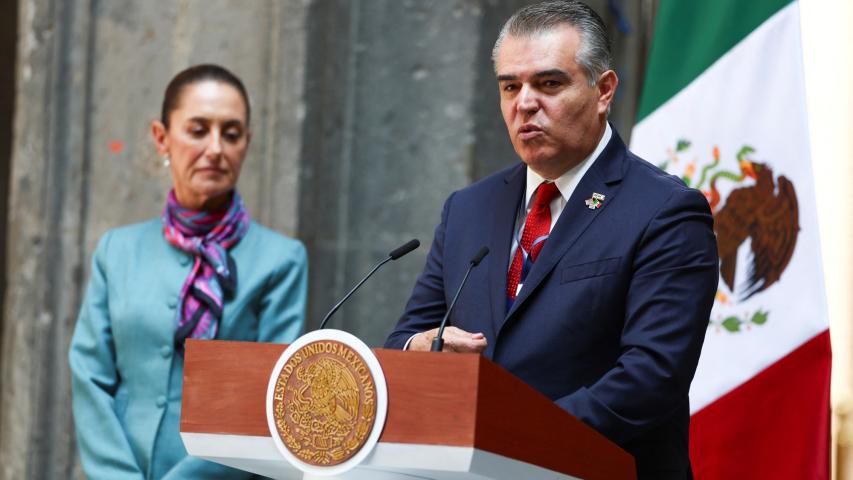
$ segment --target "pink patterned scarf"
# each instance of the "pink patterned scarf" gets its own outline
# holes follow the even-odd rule
[[[174,338],[177,350],[182,351],[185,338],[213,339],[216,335],[218,324],[221,319],[224,301],[235,293],[237,282],[237,269],[228,249],[239,242],[249,228],[249,216],[240,196],[235,190],[228,208],[217,212],[195,211],[179,206],[172,189],[162,214],[163,230],[165,238],[170,244],[193,256],[194,263],[179,295]]]

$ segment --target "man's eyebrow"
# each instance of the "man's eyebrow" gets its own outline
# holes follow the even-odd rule
[[[568,73],[560,69],[550,69],[534,73],[532,76],[537,79],[544,77],[562,77],[567,78],[569,77]],[[502,74],[497,76],[497,82],[506,81],[513,81],[519,78],[517,75],[509,74]]]
[[[568,73],[560,69],[551,69],[538,72],[533,75],[534,78],[549,77],[553,76],[562,77],[569,77]]]

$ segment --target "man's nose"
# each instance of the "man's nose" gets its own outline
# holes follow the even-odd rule
[[[535,113],[539,108],[539,102],[537,92],[528,85],[526,84],[522,86],[517,99],[517,107],[519,112],[524,113]]]

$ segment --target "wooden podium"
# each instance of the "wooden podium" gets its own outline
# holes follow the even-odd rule
[[[357,480],[406,479],[599,479],[606,480],[635,479],[634,459],[612,442],[497,365],[480,355],[416,352],[374,349],[385,375],[388,393],[388,411],[384,429],[374,450],[358,467],[336,478]],[[270,375],[286,345],[242,342],[188,340],[186,345],[181,426],[181,434],[188,454],[276,479],[320,478],[308,476],[289,464],[278,451],[270,435],[265,412],[265,398]]]

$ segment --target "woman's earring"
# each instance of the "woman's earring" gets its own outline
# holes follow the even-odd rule
[[[170,165],[170,159],[169,155],[164,155],[163,158],[163,167],[169,167]]]

